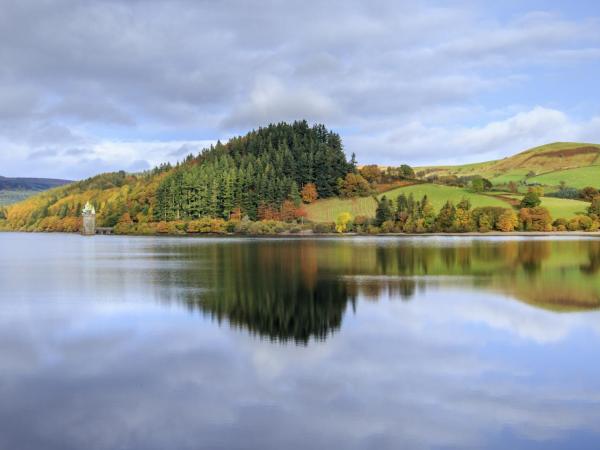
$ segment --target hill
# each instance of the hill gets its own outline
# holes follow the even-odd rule
[[[80,225],[82,208],[88,200],[96,207],[98,226],[112,227],[118,225],[125,232],[180,232],[211,228],[217,220],[219,230],[242,219],[296,222],[303,216],[314,222],[334,222],[343,211],[353,216],[374,217],[377,204],[375,198],[367,195],[376,187],[379,199],[386,195],[393,203],[401,192],[419,200],[425,195],[436,214],[448,199],[457,205],[464,197],[469,200],[473,208],[484,207],[510,208],[519,204],[520,194],[500,189],[491,192],[489,183],[481,189],[442,184],[442,177],[450,175],[461,177],[485,176],[498,184],[510,179],[519,180],[521,188],[536,183],[554,183],[567,180],[587,184],[595,181],[594,172],[599,167],[600,146],[595,144],[556,143],[534,148],[502,160],[456,166],[419,168],[416,179],[412,168],[406,165],[395,167],[362,166],[357,172],[355,160],[347,161],[340,136],[321,125],[309,126],[306,121],[272,124],[207,148],[197,155],[190,155],[177,165],[165,164],[138,175],[121,172],[108,173],[40,192],[16,204],[0,208],[0,228],[12,230],[45,231],[76,231]],[[590,203],[565,198],[543,197],[542,202],[554,218],[570,218],[587,212]],[[44,182],[60,184],[65,180],[24,179],[38,189]],[[423,177],[437,177],[436,183],[423,182]],[[309,205],[301,206],[307,194]],[[200,219],[206,222],[187,225]]]
[[[68,180],[45,178],[12,178],[0,176],[0,190],[10,190],[15,191],[19,190],[30,191],[40,191],[71,183],[72,181]]]
[[[557,142],[526,150],[515,155],[498,160],[479,163],[453,166],[436,166],[422,167],[415,169],[423,177],[452,175],[468,177],[478,175],[488,179],[496,185],[504,184],[512,181],[530,184],[537,183],[558,186],[562,180],[570,186],[578,188],[590,185],[600,187],[600,145],[596,144],[567,142]],[[581,179],[578,175],[585,175]],[[575,169],[581,169],[580,173]]]
[[[71,181],[67,180],[43,178],[11,178],[0,176],[0,206],[18,202],[27,198],[41,191],[70,183]]]
[[[168,163],[142,174],[129,174],[122,172],[102,174],[86,180],[55,188],[41,193],[9,207],[3,213],[3,227],[16,230],[38,230],[71,231],[78,227],[82,208],[88,200],[96,207],[98,225],[111,227],[120,222],[142,224],[163,221],[191,220],[206,217],[225,219],[232,217],[256,219],[279,213],[295,216],[300,213],[296,206],[300,201],[300,187],[311,184],[322,199],[339,195],[338,180],[354,169],[354,165],[345,158],[340,137],[322,125],[309,126],[305,120],[292,123],[273,124],[203,150],[198,156],[190,155],[181,163],[172,168]]]

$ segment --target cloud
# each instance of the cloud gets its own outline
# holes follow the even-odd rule
[[[43,150],[38,150],[33,152],[29,154],[28,158],[33,160],[40,159],[45,159],[56,156],[59,152],[55,149],[41,149]]]
[[[303,87],[286,87],[278,80],[272,77],[263,77],[257,81],[247,101],[232,111],[231,115],[224,119],[223,124],[226,128],[250,128],[273,122],[286,121],[292,121],[296,119],[305,119],[316,122],[334,118],[337,109],[332,100],[313,90]]]
[[[581,141],[600,142],[600,132],[597,126],[600,121],[600,117],[595,117],[589,120],[579,121],[574,120],[561,111],[538,106],[530,110],[521,112],[502,120],[493,121],[478,127],[448,127],[428,126],[418,121],[414,121],[388,132],[368,136],[358,135],[349,138],[352,146],[373,149],[368,157],[371,162],[381,161],[396,162],[403,158],[415,163],[434,163],[445,164],[460,161],[476,161],[508,155],[534,146],[557,141]]]
[[[597,17],[592,14],[573,15],[570,8],[553,5],[554,11],[537,11],[538,4],[496,5],[478,1],[441,5],[429,2],[378,0],[365,9],[364,2],[273,1],[257,5],[237,0],[223,2],[167,1],[130,2],[63,0],[48,2],[27,0],[5,2],[0,20],[0,51],[3,63],[0,73],[0,144],[0,161],[4,175],[27,175],[33,168],[22,155],[50,147],[62,152],[70,148],[95,147],[107,142],[186,142],[220,140],[272,121],[300,119],[323,122],[343,134],[348,152],[356,152],[360,161],[366,161],[396,144],[387,140],[409,128],[443,136],[462,128],[479,128],[498,119],[493,112],[511,107],[526,114],[538,105],[580,117],[577,123],[589,123],[599,112],[595,103],[589,100],[597,91],[591,75],[600,69],[600,36]],[[100,156],[113,169],[122,169],[119,161]],[[359,131],[364,142],[372,142],[375,148],[357,145]],[[84,174],[72,165],[71,178]],[[130,160],[148,160],[141,151]],[[399,155],[403,161],[413,157],[411,153]]]

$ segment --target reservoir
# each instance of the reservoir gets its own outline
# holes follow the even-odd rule
[[[88,237],[66,234],[0,233],[0,448],[5,449],[335,449],[596,449],[600,447],[600,238],[530,237],[374,237],[270,239],[236,238]]]

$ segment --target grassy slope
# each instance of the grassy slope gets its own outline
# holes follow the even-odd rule
[[[558,186],[563,180],[568,186],[580,189],[589,186],[600,187],[600,165],[589,166],[552,172],[530,178],[528,181],[550,186]]]
[[[518,182],[525,179],[525,175],[532,170],[537,174],[547,174],[551,178],[545,179],[540,176],[529,180],[552,185],[558,185],[562,180],[560,172],[580,168],[595,166],[599,167],[597,172],[593,169],[582,172],[586,175],[600,172],[600,145],[596,144],[565,142],[559,142],[533,148],[512,156],[499,160],[480,163],[455,166],[422,167],[415,170],[427,169],[439,175],[447,175],[451,174],[460,176],[481,175],[489,179],[496,184],[506,183],[510,181]],[[587,178],[588,183],[583,186],[600,184],[600,178],[595,181],[591,175]],[[581,185],[575,174],[570,180]],[[575,149],[586,149],[581,152]],[[574,184],[573,187],[583,187]]]
[[[549,197],[542,197],[542,201],[541,206],[547,208],[554,219],[559,218],[571,218],[579,214],[585,214],[590,204],[586,202],[577,200],[565,199]],[[510,195],[510,197],[521,199],[523,196]]]
[[[447,200],[451,200],[455,203],[461,201],[463,197],[467,197],[471,202],[473,207],[492,206],[509,207],[507,203],[502,200],[486,195],[472,193],[465,189],[433,184],[418,184],[394,189],[378,196],[380,198],[384,195],[393,200],[401,193],[408,195],[412,193],[416,199],[421,199],[424,194],[428,196],[436,211],[440,209]],[[354,216],[360,215],[369,216],[374,216],[376,205],[375,199],[369,197],[351,199],[332,199],[320,200],[306,207],[309,220],[320,222],[333,222],[341,212],[348,212]]]

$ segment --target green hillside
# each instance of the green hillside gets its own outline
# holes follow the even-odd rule
[[[456,203],[460,202],[463,198],[467,198],[471,201],[472,207],[492,206],[509,207],[507,202],[493,196],[473,193],[466,189],[434,184],[419,184],[397,188],[378,195],[379,199],[384,195],[388,198],[394,200],[400,193],[411,194],[418,200],[426,194],[437,212],[448,199]],[[308,220],[320,222],[334,222],[341,212],[348,212],[354,217],[360,215],[370,217],[374,216],[377,202],[371,197],[361,197],[349,199],[333,198],[324,200],[320,200],[306,207]]]
[[[553,218],[571,218],[577,215],[585,214],[590,204],[584,201],[549,197],[541,197],[541,206],[547,208]],[[521,195],[507,195],[520,201],[522,197]]]
[[[433,166],[416,168],[416,172],[425,177],[454,175],[459,176],[470,176],[479,175],[487,178],[495,184],[504,184],[511,181],[515,182],[538,183],[556,187],[562,180],[570,187],[582,187],[590,185],[600,187],[600,145],[596,144],[567,142],[558,142],[533,148],[503,159],[486,162],[453,166]],[[581,168],[581,172],[576,171]]]
[[[563,182],[568,186],[580,189],[587,186],[600,187],[600,165],[594,165],[590,166],[572,169],[568,169],[551,172],[530,178],[528,182],[532,182],[550,186],[559,186]]]

